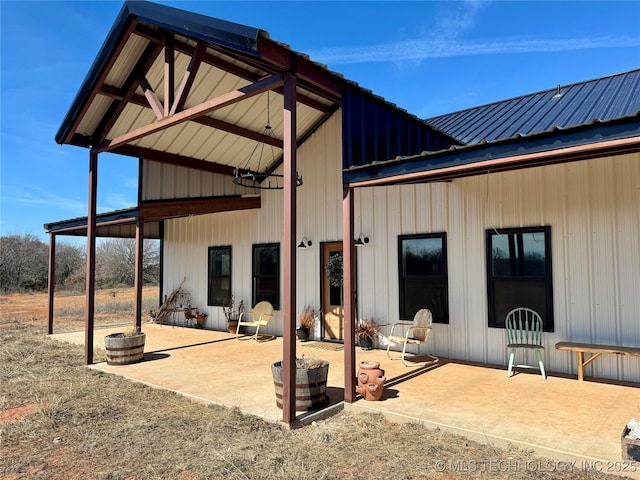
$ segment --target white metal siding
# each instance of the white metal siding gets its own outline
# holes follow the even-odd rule
[[[280,242],[282,267],[283,205],[283,191],[260,191],[263,206],[258,210],[219,213],[167,221],[165,225],[164,293],[168,294],[187,276],[185,286],[191,294],[193,305],[208,313],[207,328],[226,329],[226,320],[220,307],[207,307],[207,254],[209,246],[232,245],[232,291],[237,301],[243,300],[246,306],[250,306],[252,290],[252,244]],[[299,310],[307,304],[319,309],[320,301],[319,255],[321,242],[341,240],[342,234],[341,202],[342,198],[341,169],[341,113],[338,112],[298,150],[298,171],[303,177],[304,185],[298,189],[297,243],[304,235],[314,242],[310,248],[297,250],[297,304]],[[166,198],[190,196],[186,184],[175,179],[189,175],[187,169],[148,162],[144,162],[147,167],[143,189],[145,198]],[[198,172],[199,177],[212,179],[207,184],[215,187],[201,188],[201,195],[215,195],[256,192],[233,185],[229,179],[223,190],[218,181],[221,176]],[[277,311],[266,333],[281,334],[283,329],[281,311]],[[237,190],[225,189],[230,185]],[[281,278],[281,302],[283,285]]]
[[[238,186],[233,183],[230,176],[223,175],[147,160],[143,160],[142,200],[154,200],[216,196],[252,194],[256,192]]]
[[[398,234],[447,232],[450,324],[436,324],[428,347],[433,354],[457,359],[507,365],[504,329],[488,328],[485,253],[485,230],[493,228],[551,225],[555,332],[545,334],[545,361],[548,371],[576,374],[575,354],[554,350],[557,341],[580,341],[640,346],[640,153],[621,156],[467,178],[443,183],[356,189],[355,206],[355,231],[370,237],[369,245],[357,249],[358,316],[373,318],[382,325],[397,321],[399,306],[398,275]],[[232,245],[234,295],[248,303],[251,297],[251,250],[254,243],[282,242],[282,191],[263,191],[261,210],[225,213],[168,221],[165,232],[165,294],[185,277],[195,305],[209,312],[208,327],[225,329],[225,320],[220,308],[205,308],[207,281],[207,246]],[[305,183],[298,191],[298,243],[304,235],[314,242],[310,248],[297,250],[297,307],[320,307],[320,243],[342,239],[340,116],[339,112],[298,150],[298,164]],[[145,198],[188,196],[200,179],[200,195],[221,194],[214,175],[205,183],[206,174],[182,172],[179,168],[156,165],[144,188]],[[604,355],[590,365],[587,375],[640,382],[640,358]],[[268,332],[282,334],[282,317],[278,311]],[[175,180],[190,174],[188,182]]]

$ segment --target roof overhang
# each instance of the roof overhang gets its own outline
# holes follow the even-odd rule
[[[143,201],[139,207],[103,213],[96,216],[96,237],[135,238],[137,220],[142,218],[145,224],[144,233],[145,238],[154,239],[161,239],[161,222],[169,219],[231,211],[260,208],[261,200],[259,196],[235,196],[190,198],[169,200]],[[45,233],[60,235],[79,236],[87,236],[87,216],[44,224]]]
[[[133,152],[146,152],[145,158],[160,156],[180,166],[185,158],[214,164],[221,173],[231,175],[234,168],[245,167],[257,143],[267,144],[276,152],[261,169],[273,171],[281,161],[283,148],[284,114],[282,75],[289,71],[296,76],[296,136],[299,141],[306,138],[340,107],[343,78],[272,39],[262,30],[148,2],[127,1],[122,8],[55,137],[58,143],[129,155]],[[267,119],[275,136],[264,135]]]
[[[640,114],[635,117],[595,123],[570,129],[555,129],[549,132],[468,146],[456,147],[435,152],[424,152],[419,155],[394,159],[370,165],[343,170],[343,182],[352,187],[358,187],[442,181],[482,174],[560,163],[583,160],[640,151]]]

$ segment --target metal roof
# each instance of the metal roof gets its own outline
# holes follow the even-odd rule
[[[461,144],[438,150],[426,150],[416,155],[399,156],[366,165],[354,165],[343,171],[343,181],[354,186],[408,183],[419,181],[439,181],[484,173],[640,151],[640,69],[579,83],[433,118],[425,121],[435,128],[457,139]]]
[[[136,226],[139,211],[138,208],[130,208],[99,214],[96,217],[96,237],[124,238],[135,238]],[[73,236],[86,236],[87,232],[87,217],[81,217],[49,223],[44,225],[45,232],[50,233]],[[150,239],[160,239],[160,221],[149,221],[145,223],[144,237]]]
[[[274,146],[276,162],[265,169],[272,171],[281,162],[284,125],[283,90],[277,76],[290,71],[296,75],[296,134],[299,146],[327,119],[343,106],[342,95],[345,88],[358,91],[361,95],[382,108],[383,113],[391,112],[410,127],[429,131],[431,137],[445,137],[414,116],[301,54],[274,40],[265,31],[149,2],[126,1],[55,137],[58,143],[93,148],[98,152],[105,151],[181,164],[187,158],[206,163],[220,173],[230,175],[236,167],[257,169],[257,165],[245,165],[258,141]],[[253,88],[257,94],[248,94],[240,101],[223,106],[157,132],[116,145],[111,142],[150,125],[159,123],[182,112],[230,94]],[[169,113],[166,107],[178,103],[169,96],[179,94],[181,78],[191,80],[183,103]],[[360,111],[345,112],[348,122],[367,120]],[[167,77],[167,58],[173,58],[174,76]],[[267,119],[276,138],[264,136]],[[175,89],[167,88],[167,78],[175,77]],[[454,142],[448,138],[436,145],[449,145]],[[407,152],[393,150],[394,155]],[[413,148],[407,153],[420,153]]]
[[[525,136],[550,131],[555,128],[564,129],[590,124],[595,121],[605,122],[613,119],[634,116],[640,111],[640,70],[631,71],[551,89],[427,119],[428,124],[454,138],[464,145],[474,145],[484,140],[488,142],[515,137],[517,135]]]

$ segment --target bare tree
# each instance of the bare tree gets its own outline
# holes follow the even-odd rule
[[[108,239],[101,242],[97,248],[96,255],[96,280],[99,286],[108,287],[120,285],[130,286],[134,284],[135,276],[135,261],[136,245],[134,239]],[[143,278],[145,283],[158,283],[159,263],[158,241],[145,240],[143,246]]]
[[[30,234],[0,237],[0,290],[8,291],[41,290],[47,285],[48,255],[48,247],[34,236]]]
[[[63,287],[69,287],[68,283],[75,277],[82,276],[86,266],[85,248],[80,246],[74,245],[67,243],[59,242],[56,246],[56,267],[55,271],[56,281],[56,286]]]
[[[33,235],[27,234],[0,237],[0,291],[46,290],[48,274],[48,246]],[[96,282],[98,287],[111,287],[120,285],[133,286],[135,274],[135,239],[107,239],[98,244],[96,252]],[[56,242],[56,286],[81,290],[85,287],[86,267],[86,256],[84,247],[62,242]],[[157,284],[159,280],[159,241],[145,240],[143,251],[143,281],[147,284]]]

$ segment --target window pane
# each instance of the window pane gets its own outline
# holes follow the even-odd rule
[[[210,250],[210,269],[211,275],[220,276],[230,276],[230,250],[226,249],[214,249]]]
[[[279,244],[271,244],[269,245],[254,245],[253,254],[253,290],[252,299],[254,305],[261,301],[267,301],[271,303],[275,309],[279,308]]]
[[[224,300],[231,297],[230,278],[228,277],[213,277],[210,281],[210,288],[209,305],[223,305]]]
[[[545,250],[545,236],[544,232],[529,232],[531,233],[497,234],[492,235],[492,249],[493,271],[493,276],[503,277],[507,276],[544,277],[546,273]]]
[[[224,246],[222,247],[210,247],[208,253],[208,305],[215,306],[223,305],[225,300],[231,296],[231,246]]]
[[[255,304],[261,301],[267,301],[271,303],[275,307],[278,303],[278,279],[263,277],[257,277],[255,280],[255,292],[256,296],[254,304]]]
[[[342,286],[336,286],[330,285],[329,288],[329,300],[331,305],[334,306],[341,306],[342,304],[342,298],[341,294],[342,290]]]
[[[442,323],[446,323],[447,307],[447,295],[446,288],[441,285],[425,280],[407,279],[405,282],[405,288],[404,292],[406,313],[409,318],[413,318],[419,309],[426,308],[430,308],[435,322]]]
[[[406,276],[415,275],[434,275],[438,276],[442,275],[444,268],[444,261],[442,243],[442,238],[419,238],[415,239],[404,239],[402,243],[402,260]]]
[[[489,301],[489,326],[503,327],[506,314],[513,309],[521,306],[531,308],[540,314],[543,320],[545,331],[554,331],[553,316],[550,227],[510,229],[499,232],[487,230],[488,278],[487,282]]]
[[[443,323],[448,323],[448,285],[446,261],[446,234],[430,234],[399,237],[400,267],[400,318],[406,320],[411,319],[419,309],[428,308],[433,314],[434,322]]]
[[[254,261],[254,271],[256,275],[278,275],[278,246],[261,246],[255,248],[256,254]]]
[[[545,325],[546,323],[546,303],[545,280],[524,280],[515,282],[510,279],[498,279],[494,281],[495,301],[495,313],[493,326],[499,326],[504,327],[505,323],[505,318],[508,312],[517,307],[525,306],[534,310],[540,314]]]

